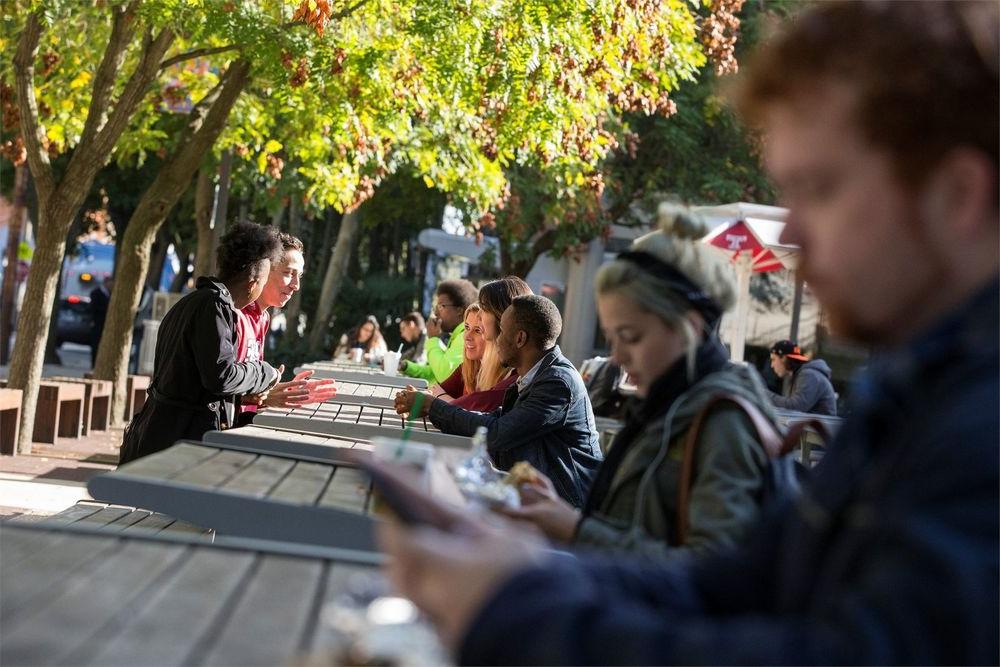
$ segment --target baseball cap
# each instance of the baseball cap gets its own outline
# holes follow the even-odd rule
[[[788,340],[780,340],[770,347],[770,352],[774,353],[780,356],[789,358],[794,360],[807,361],[809,358],[802,354],[801,348],[794,341]]]

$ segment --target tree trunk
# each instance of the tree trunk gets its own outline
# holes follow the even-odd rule
[[[40,124],[35,90],[34,67],[44,26],[38,11],[27,15],[13,60],[18,111],[29,164],[39,202],[36,248],[28,278],[17,338],[9,372],[9,386],[23,391],[18,451],[30,454],[36,404],[48,330],[66,243],[65,238],[98,171],[105,162],[158,73],[163,56],[174,40],[174,34],[166,28],[154,38],[149,30],[143,36],[139,62],[115,100],[116,82],[137,28],[136,3],[112,7],[112,29],[100,63],[93,78],[88,112],[80,138],[60,179],[54,171],[42,143],[44,131]]]
[[[29,189],[30,171],[26,165],[16,166],[13,195],[14,205],[9,219],[6,252],[7,263],[3,277],[2,294],[0,294],[0,366],[10,363],[10,337],[14,330],[14,317],[18,262],[18,251],[27,214],[27,197]]]
[[[210,160],[206,159],[198,171],[195,194],[195,220],[197,232],[197,242],[194,273],[196,277],[214,275],[214,232],[212,222],[214,186],[213,182],[214,170]]]
[[[310,328],[309,349],[314,354],[330,353],[324,347],[333,304],[337,297],[351,256],[351,252],[359,226],[359,215],[355,210],[344,214],[330,260],[325,273],[315,319]]]
[[[154,291],[158,291],[160,282],[163,272],[170,240],[170,235],[161,228],[152,247],[150,267],[145,284],[149,288]]]
[[[72,208],[59,198],[53,197],[47,206],[41,206],[37,228],[36,245],[28,277],[9,374],[9,386],[24,391],[18,446],[18,452],[24,454],[30,453],[37,396],[46,347],[45,342],[49,328],[52,304],[56,296],[57,285],[65,249],[65,229],[69,226],[62,221],[72,220]]]
[[[164,164],[154,181],[143,195],[129,223],[129,228],[122,240],[123,248],[109,305],[107,319],[98,352],[94,374],[95,378],[113,381],[112,424],[123,424],[128,361],[134,320],[149,263],[150,248],[158,230],[189,185],[194,174],[226,124],[230,111],[249,80],[250,63],[239,59],[231,64],[216,86],[192,110],[191,119],[185,128],[175,151]]]

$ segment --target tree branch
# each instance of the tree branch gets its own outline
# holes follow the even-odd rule
[[[224,45],[226,46],[196,49],[176,55],[164,61],[160,64],[159,69],[161,71],[173,65],[184,61],[237,49],[240,48],[237,44]]]
[[[100,64],[97,70],[91,92],[91,101],[79,144],[88,145],[102,128],[106,122],[115,81],[124,61],[129,45],[134,37],[136,21],[134,4],[112,8],[113,18],[112,30]]]
[[[138,105],[145,96],[150,85],[159,73],[159,64],[176,37],[170,28],[164,28],[151,42],[149,46],[143,53],[140,61],[115,104],[108,120],[98,137],[98,142],[106,152],[110,152],[126,127]]]
[[[352,6],[331,15],[329,20],[339,20],[348,17],[371,0],[360,0]]]
[[[47,152],[43,147],[44,132],[38,121],[38,109],[34,89],[34,65],[43,28],[37,14],[33,13],[28,16],[18,42],[18,47],[13,61],[15,72],[18,112],[20,118],[21,132],[27,152],[27,159],[35,184],[40,203],[47,202],[55,188],[55,182]]]

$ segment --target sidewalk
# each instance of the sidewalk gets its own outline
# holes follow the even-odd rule
[[[81,500],[90,498],[86,488],[87,481],[95,475],[115,468],[123,430],[118,428],[103,432],[94,432],[83,438],[58,438],[55,444],[33,442],[31,455],[0,456],[0,520],[20,515],[43,516],[57,513]],[[64,366],[52,367],[63,374],[73,370]]]

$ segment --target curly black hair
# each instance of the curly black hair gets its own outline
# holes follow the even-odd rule
[[[554,303],[544,296],[531,294],[514,297],[510,305],[516,326],[527,334],[528,340],[534,342],[540,350],[547,350],[555,344],[562,330],[562,319],[558,309]]]
[[[463,279],[452,279],[440,282],[437,286],[435,292],[439,296],[443,295],[448,297],[453,303],[451,304],[463,310],[476,301],[477,295],[477,289],[470,281]]]
[[[222,237],[217,252],[218,278],[225,283],[235,279],[255,280],[266,276],[268,268],[263,265],[265,259],[273,263],[281,260],[283,253],[282,244],[278,234],[274,228],[253,223],[239,223],[233,227]]]

